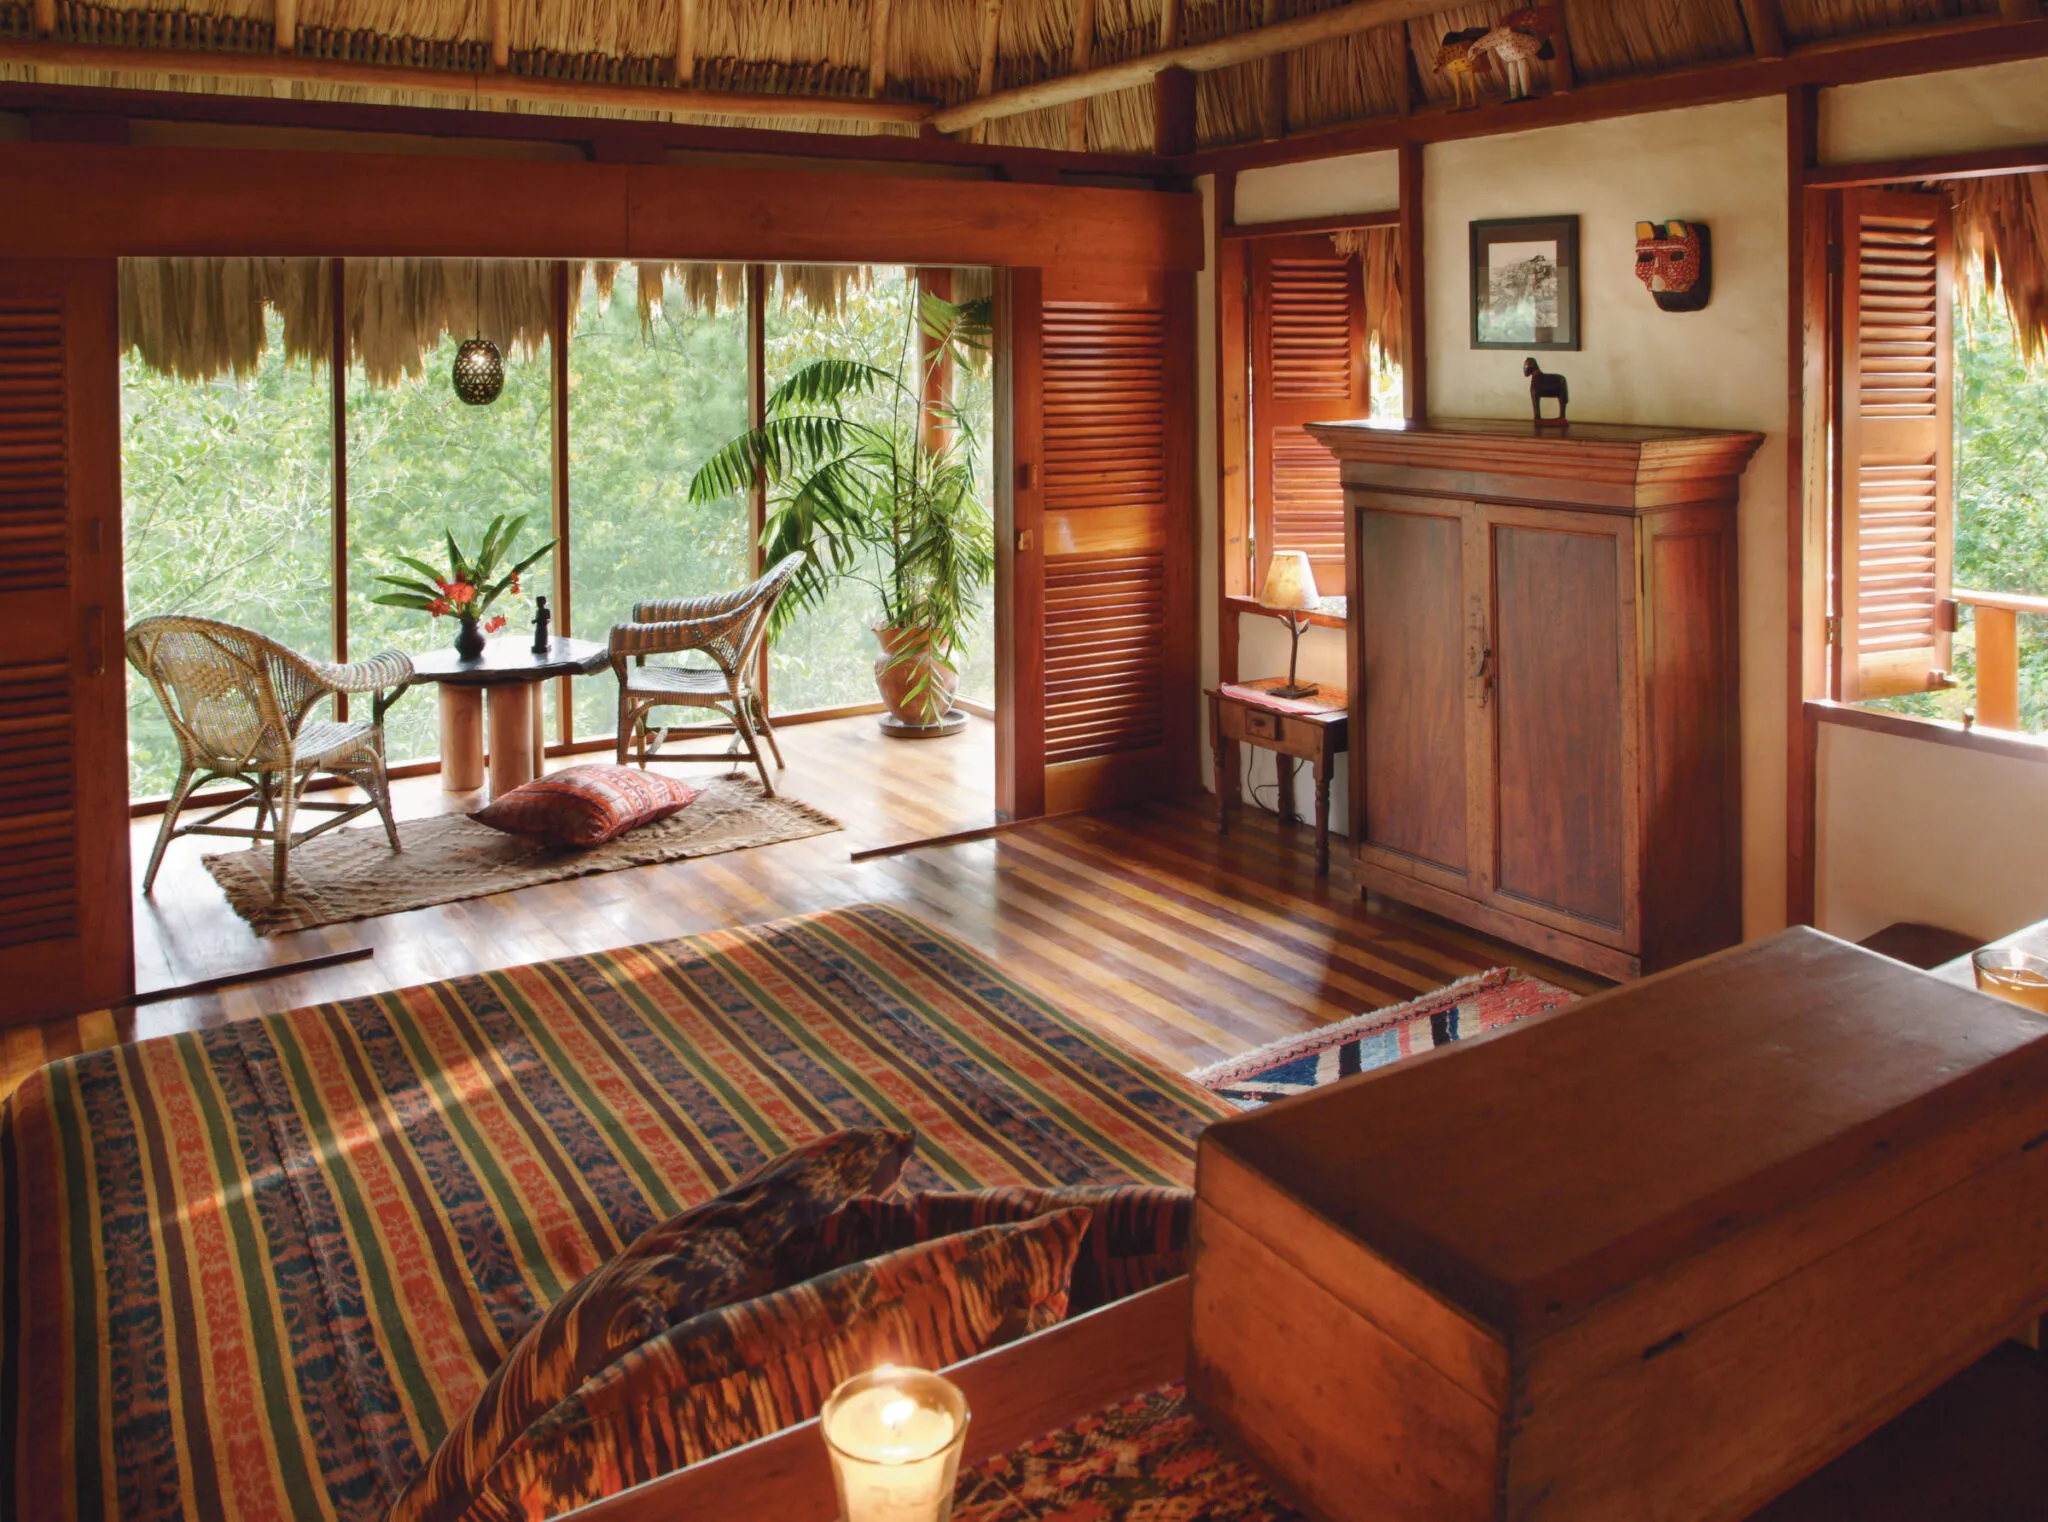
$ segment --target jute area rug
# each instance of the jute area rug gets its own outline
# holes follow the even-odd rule
[[[274,901],[271,891],[272,854],[268,847],[203,858],[233,908],[260,934],[271,935],[389,914],[632,867],[677,861],[814,836],[842,829],[839,820],[788,797],[767,798],[753,780],[719,776],[705,784],[698,798],[678,814],[591,850],[557,849],[514,837],[457,814],[398,822],[402,851],[392,853],[380,825],[342,828],[292,851],[286,893]]]

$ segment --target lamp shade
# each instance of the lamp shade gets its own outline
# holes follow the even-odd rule
[[[1320,607],[1321,603],[1309,557],[1306,552],[1281,550],[1273,553],[1258,601],[1262,606],[1280,610],[1301,612],[1312,611]]]

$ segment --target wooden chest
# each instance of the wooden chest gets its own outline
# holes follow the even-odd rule
[[[1453,1046],[1211,1128],[1200,1147],[1190,1383],[1199,1410],[1264,1464],[1313,1513],[1335,1520],[1703,1522],[1745,1516],[1951,1376],[2048,1303],[2048,1021],[1805,929],[1600,995],[1467,1046]]]

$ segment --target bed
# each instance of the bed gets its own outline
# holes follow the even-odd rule
[[[379,1518],[513,1343],[554,1298],[637,1234],[800,1140],[853,1125],[910,1127],[921,1139],[906,1182],[918,1188],[1126,1181],[1189,1184],[1196,1134],[1227,1109],[1208,1093],[1090,1033],[959,944],[906,914],[871,905],[698,937],[508,969],[97,1052],[40,1069],[0,1109],[0,1411],[17,1515],[142,1518]]]

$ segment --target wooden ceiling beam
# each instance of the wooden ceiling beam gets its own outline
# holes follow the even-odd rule
[[[275,52],[287,54],[295,52],[297,37],[297,0],[274,0],[273,20]]]
[[[510,66],[510,0],[491,0],[491,31],[490,44],[493,69],[501,73],[508,71]]]
[[[1741,0],[1741,9],[1755,56],[1765,59],[1778,59],[1785,57],[1786,51],[1779,0]]]
[[[913,124],[924,121],[930,107],[919,101],[731,92],[550,78],[505,73],[477,75],[469,71],[398,65],[378,65],[270,54],[0,39],[0,62],[47,68],[68,68],[125,73],[298,81],[361,88],[387,89],[598,108],[611,107],[773,119],[810,119]]]
[[[1436,12],[1443,0],[1354,0],[1349,4],[1200,43],[1167,48],[1126,61],[1095,68],[1079,66],[1069,74],[940,109],[930,114],[930,125],[942,132],[959,132],[984,121],[1080,101],[1111,92],[1148,85],[1156,74],[1171,66],[1206,73]]]
[[[1086,74],[1091,68],[1096,20],[1096,0],[1075,0],[1075,22],[1071,58],[1071,68],[1076,76]],[[1068,149],[1072,152],[1086,152],[1086,133],[1089,96],[1072,97],[1068,117]],[[999,97],[985,97],[992,100]]]
[[[869,90],[871,95],[881,96],[888,80],[893,9],[893,0],[870,0],[870,71]]]
[[[677,0],[677,35],[675,65],[676,80],[679,86],[688,87],[695,83],[696,59],[700,43],[700,21],[699,0]]]

